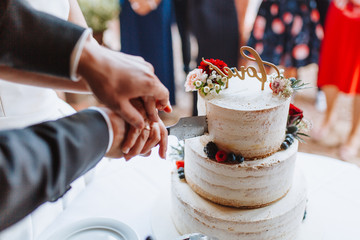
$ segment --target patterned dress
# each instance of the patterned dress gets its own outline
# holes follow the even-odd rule
[[[259,9],[249,41],[248,45],[256,49],[261,56],[263,60],[287,67],[294,67],[298,68],[309,64],[318,62],[320,45],[323,37],[323,29],[320,23],[320,17],[315,0],[263,0]]]

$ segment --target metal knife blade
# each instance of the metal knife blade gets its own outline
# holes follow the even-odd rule
[[[177,136],[178,140],[182,140],[194,137],[203,135],[204,133],[208,131],[208,128],[206,116],[197,116],[193,117],[188,117],[180,118],[178,122],[174,125],[166,127],[168,131],[168,135],[172,135]]]

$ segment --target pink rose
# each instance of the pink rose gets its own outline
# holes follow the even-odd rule
[[[195,91],[196,89],[195,82],[197,81],[201,81],[201,77],[203,73],[203,70],[201,69],[197,69],[197,68],[195,69],[189,73],[185,82],[185,90],[188,91]]]

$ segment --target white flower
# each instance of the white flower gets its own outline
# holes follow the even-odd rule
[[[214,84],[213,83],[209,83],[208,86],[211,90],[212,89],[214,88]]]
[[[205,83],[208,77],[208,74],[204,73],[203,73],[200,78],[200,80],[204,83]]]
[[[214,69],[211,74],[214,75],[218,74],[217,73]]]
[[[207,82],[208,85],[212,83],[212,80],[208,79]]]
[[[281,95],[285,98],[286,98],[290,97],[293,93],[293,89],[291,87],[287,87],[282,91]]]
[[[198,81],[195,82],[195,85],[196,87],[200,87],[202,84],[202,82],[198,80]]]
[[[203,91],[205,92],[203,93],[207,93],[211,90],[210,89],[207,85],[206,87],[204,87]]]
[[[299,124],[298,127],[299,131],[301,131],[305,133],[309,133],[312,128],[312,122],[311,122],[308,120],[303,118]]]
[[[284,77],[284,69],[280,69],[279,71],[280,73],[280,77]]]
[[[215,84],[215,90],[220,90],[221,88],[219,84]]]

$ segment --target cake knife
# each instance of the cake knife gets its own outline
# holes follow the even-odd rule
[[[168,132],[168,135],[172,135],[177,136],[178,140],[182,140],[202,135],[208,131],[208,128],[206,116],[195,116],[193,117],[188,117],[180,118],[178,122],[175,124],[171,126],[166,127]]]

